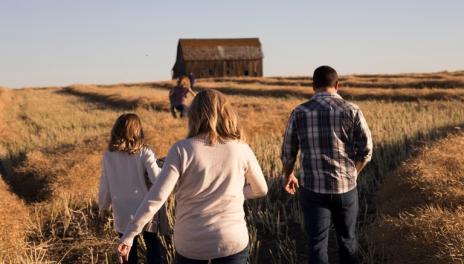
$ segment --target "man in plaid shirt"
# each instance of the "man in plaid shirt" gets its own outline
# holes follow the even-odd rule
[[[338,76],[336,71],[328,66],[321,66],[314,71],[313,80],[313,88],[315,93],[310,100],[296,107],[290,116],[282,147],[282,158],[285,181],[284,189],[293,196],[301,184],[299,191],[299,197],[304,216],[305,226],[309,242],[308,263],[328,263],[327,251],[329,228],[332,219],[337,235],[341,263],[358,263],[358,247],[356,235],[356,222],[358,211],[357,176],[372,157],[372,140],[370,131],[362,113],[358,106],[345,100],[337,94],[338,86]],[[301,178],[296,178],[293,171],[299,150],[301,154]]]

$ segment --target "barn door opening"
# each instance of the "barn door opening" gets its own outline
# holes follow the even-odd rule
[[[225,75],[228,76],[232,76],[233,74],[233,72],[234,70],[232,61],[226,61],[225,66]]]

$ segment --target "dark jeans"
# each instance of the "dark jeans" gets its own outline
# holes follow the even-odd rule
[[[238,253],[228,256],[220,258],[212,259],[211,262],[213,264],[246,264],[248,258],[249,252],[248,245],[244,250]],[[208,264],[208,260],[200,260],[190,259],[183,256],[176,252],[175,263],[178,264]]]
[[[157,234],[158,233],[147,232],[143,232],[142,235],[144,241],[147,249],[146,254],[146,262],[143,263],[152,264],[158,264],[162,263],[162,252],[163,252],[161,243]],[[129,253],[129,258],[127,263],[132,264],[137,264],[138,262],[137,250],[138,244],[138,235],[134,239],[133,244]],[[119,235],[122,236],[122,234]]]
[[[328,256],[327,251],[330,224],[332,219],[337,235],[339,250],[340,263],[359,263],[358,254],[358,244],[356,234],[356,224],[358,212],[358,196],[357,189],[341,194],[321,194],[310,191],[301,187],[299,197],[304,216],[305,228],[307,233],[309,245],[308,259],[308,263],[314,264],[319,263],[328,263]]]
[[[188,107],[185,105],[179,105],[175,106],[171,105],[171,113],[175,119],[177,116],[176,112],[179,111],[180,113],[180,117],[182,118],[186,115]]]

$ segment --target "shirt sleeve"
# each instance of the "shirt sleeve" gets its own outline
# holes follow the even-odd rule
[[[146,153],[144,163],[144,165],[148,175],[148,178],[153,185],[155,181],[159,175],[161,171],[161,170],[158,166],[156,160],[157,162],[156,156],[152,150],[148,149],[146,149]]]
[[[151,187],[144,200],[138,208],[133,219],[129,223],[126,228],[123,236],[121,237],[120,242],[131,247],[135,236],[141,232],[146,224],[150,221],[166,201],[173,190],[181,174],[180,167],[181,169],[181,163],[180,152],[176,144],[169,150],[169,152],[162,170],[155,184]]]
[[[294,110],[289,118],[286,130],[284,136],[281,153],[281,159],[284,165],[291,165],[295,163],[299,149],[299,141],[297,133],[297,123],[296,114]]]
[[[257,160],[255,155],[252,150],[248,146],[249,150],[249,158],[247,164],[247,168],[245,173],[245,177],[248,184],[244,186],[243,192],[244,192],[245,199],[250,199],[262,197],[266,195],[268,191],[268,187],[264,176],[261,168]]]
[[[100,212],[105,211],[103,210],[109,209],[111,202],[111,197],[110,193],[108,180],[105,165],[105,155],[102,162],[102,171],[100,179],[99,192],[99,208]]]
[[[373,145],[371,133],[366,121],[361,110],[358,110],[355,115],[353,132],[354,134],[355,161],[362,161],[366,162],[371,160],[373,149]]]

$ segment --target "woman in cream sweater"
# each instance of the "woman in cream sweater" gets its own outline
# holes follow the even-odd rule
[[[176,263],[208,263],[208,259],[215,263],[235,263],[246,264],[248,256],[248,233],[243,206],[244,200],[261,197],[267,194],[267,185],[261,169],[253,152],[244,141],[243,133],[239,125],[237,115],[223,94],[214,90],[205,90],[198,93],[194,98],[188,113],[189,131],[187,138],[176,143],[170,149],[161,172],[156,182],[152,187],[125,230],[118,247],[119,255],[125,259],[132,245],[133,238],[141,232],[144,226],[159,209],[175,188],[176,200],[174,242],[176,250]]]

